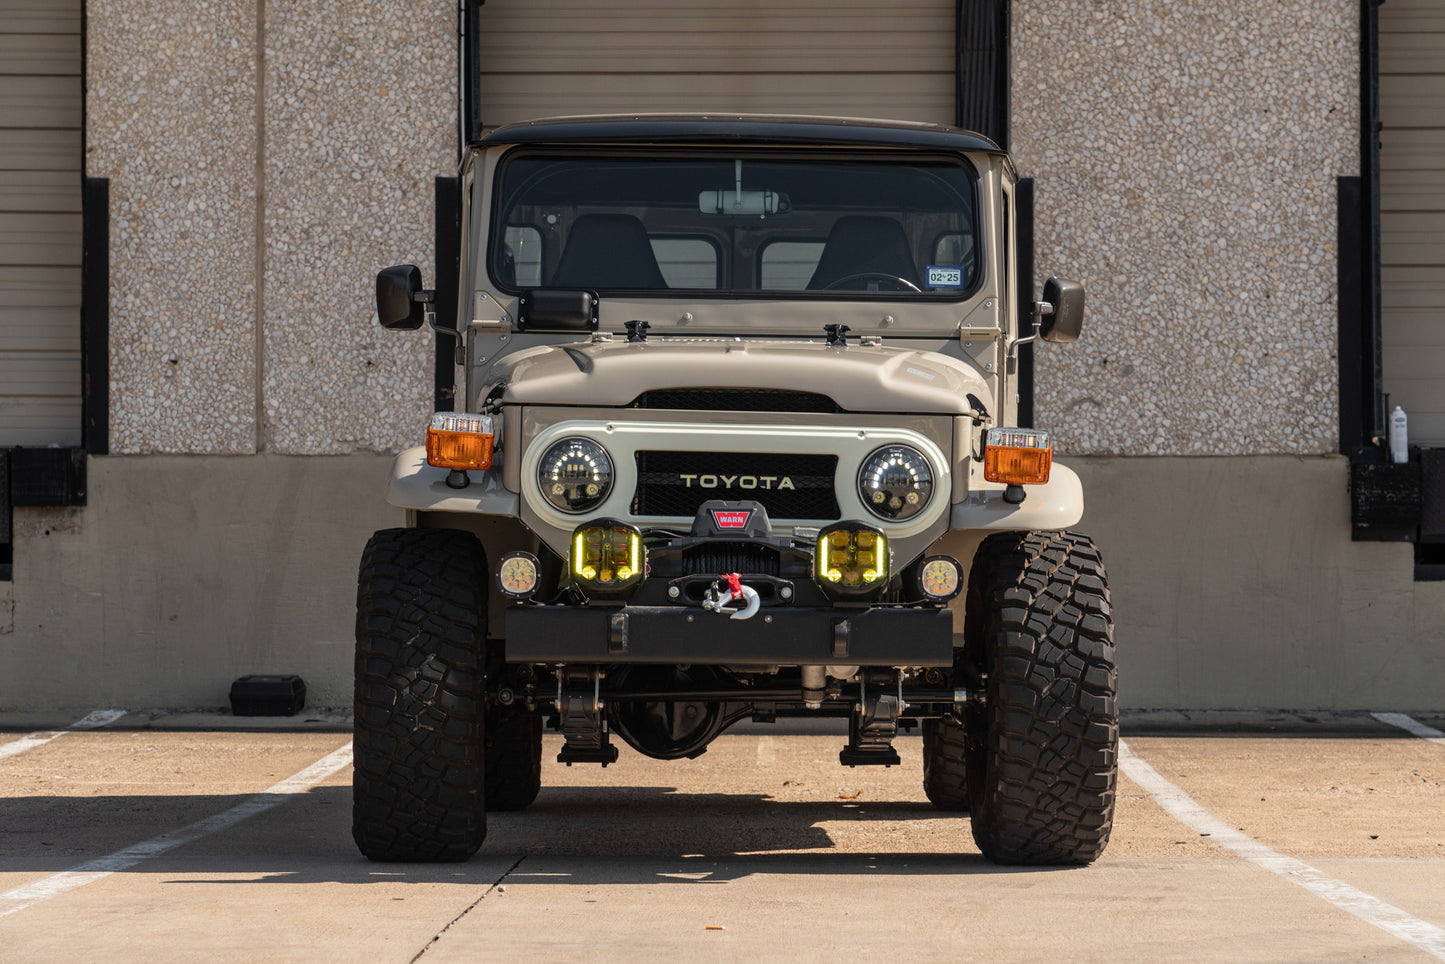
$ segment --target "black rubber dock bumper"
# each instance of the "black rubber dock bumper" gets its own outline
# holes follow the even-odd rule
[[[695,663],[745,665],[802,665],[823,664],[952,666],[952,616],[948,609],[879,608],[863,609],[797,608],[771,607],[743,621],[692,607],[599,607],[530,605],[509,607],[506,614],[506,658],[509,663]]]

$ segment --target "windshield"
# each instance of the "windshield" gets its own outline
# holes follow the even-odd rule
[[[586,156],[513,152],[499,171],[489,271],[499,287],[512,292],[535,287],[581,288],[636,293],[685,291],[692,294],[960,300],[976,286],[981,262],[976,228],[974,171],[960,158],[910,155],[905,162],[862,157],[737,152],[593,153]]]

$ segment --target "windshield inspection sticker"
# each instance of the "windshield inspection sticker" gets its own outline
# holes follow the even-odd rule
[[[927,270],[927,287],[931,289],[950,288],[957,289],[963,287],[963,270],[961,266],[936,265],[928,265]]]

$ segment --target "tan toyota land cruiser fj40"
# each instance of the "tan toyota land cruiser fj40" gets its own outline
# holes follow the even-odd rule
[[[1089,863],[1103,851],[1111,829],[1117,771],[1116,673],[1109,591],[1099,555],[1088,537],[1069,531],[1083,512],[1078,476],[1053,460],[1047,432],[1017,426],[1017,353],[1024,341],[1072,342],[1082,328],[1083,288],[1054,278],[1021,312],[1015,280],[1015,170],[1008,156],[985,137],[939,126],[821,118],[647,116],[556,119],[505,127],[485,135],[464,157],[460,291],[427,291],[415,266],[388,267],[376,279],[379,322],[389,329],[435,327],[436,298],[457,299],[457,363],[466,373],[454,410],[435,414],[422,444],[396,457],[387,498],[407,511],[408,527],[376,532],[360,562],[355,671],[354,840],[372,860],[464,860],[484,842],[487,811],[524,809],[539,793],[543,727],[561,732],[560,762],[612,764],[616,738],[657,759],[694,758],[733,723],[795,717],[838,720],[842,765],[898,765],[895,737],[922,724],[924,791],[938,809],[968,814],[977,847],[999,863]]]

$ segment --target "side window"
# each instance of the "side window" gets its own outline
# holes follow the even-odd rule
[[[717,289],[719,285],[719,261],[717,248],[711,241],[700,238],[689,238],[654,237],[649,240],[659,268],[668,287],[675,289]]]
[[[801,291],[807,288],[820,259],[825,245],[823,241],[774,241],[766,244],[761,251],[759,287],[764,290],[782,290]]]
[[[542,235],[536,228],[526,225],[508,225],[504,234],[504,249],[498,264],[502,275],[499,280],[504,284],[519,287],[535,287],[541,285]]]

